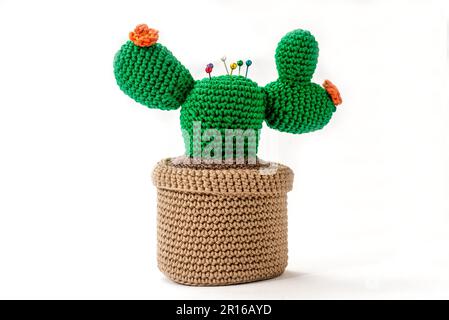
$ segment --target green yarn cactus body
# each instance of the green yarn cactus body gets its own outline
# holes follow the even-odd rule
[[[320,86],[311,82],[312,77],[315,70],[318,58],[318,44],[313,36],[309,31],[301,30],[295,30],[285,35],[281,40],[278,45],[275,56],[276,64],[279,75],[278,80],[269,84],[265,87],[267,94],[267,100],[266,121],[268,126],[279,131],[298,134],[310,132],[323,128],[330,120],[333,113],[336,109],[332,101],[325,90]]]
[[[232,76],[225,75],[217,77],[206,78],[197,82],[182,107],[180,116],[181,124],[181,128],[189,134],[184,136],[184,140],[186,148],[186,153],[190,156],[194,156],[193,140],[194,128],[194,122],[199,121],[201,124],[201,134],[203,134],[208,130],[218,130],[222,137],[221,146],[223,158],[235,156],[236,148],[234,147],[230,150],[227,149],[225,143],[228,130],[245,130],[250,129],[255,135],[255,151],[257,151],[260,130],[265,117],[265,96],[263,90],[254,82],[249,79],[242,76]],[[208,142],[206,138],[202,143],[201,150],[205,149]],[[244,151],[247,155],[248,149],[248,145],[246,142]]]
[[[318,60],[318,44],[310,32],[298,29],[286,34],[278,44],[275,57],[279,78],[262,88],[246,77],[238,75],[223,75],[194,81],[188,70],[179,62],[167,48],[160,44],[154,44],[144,47],[139,46],[130,41],[124,44],[114,59],[114,72],[118,85],[125,93],[136,101],[150,108],[156,108],[164,110],[173,110],[182,106],[180,116],[181,127],[187,156],[196,157],[206,154],[223,159],[242,156],[236,153],[235,145],[230,149],[226,142],[226,138],[232,130],[251,131],[255,132],[254,140],[245,140],[244,156],[248,156],[251,149],[257,152],[259,139],[263,121],[270,127],[280,131],[299,134],[321,129],[328,123],[336,109],[333,98],[327,90],[311,81]],[[200,148],[194,148],[194,134],[209,135],[214,132],[222,135],[222,140],[202,139]],[[200,122],[201,130],[194,126]],[[215,147],[210,154],[211,145]]]
[[[296,86],[291,86],[279,80],[266,85],[267,99],[266,122],[269,127],[283,132],[299,134],[315,131],[323,128],[330,120],[336,108],[328,96],[326,91],[320,86],[314,83],[297,84]]]
[[[280,80],[291,85],[295,85],[299,83],[307,83],[311,81],[318,61],[318,52],[319,54],[318,44],[312,34],[308,31],[298,29],[286,34],[278,44],[275,55],[276,65],[279,75]]]
[[[134,45],[132,41],[127,41],[116,55],[114,61],[114,72],[118,85],[125,93],[136,101],[150,108],[156,108],[164,110],[175,110],[182,104],[194,85],[194,80],[189,72],[173,55],[167,48],[160,44],[155,44],[148,47],[141,47]]]

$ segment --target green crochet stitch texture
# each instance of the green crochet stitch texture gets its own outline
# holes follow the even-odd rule
[[[330,121],[333,113],[336,109],[331,99],[329,99],[327,92],[319,85],[311,82],[294,85],[289,85],[279,80],[269,84],[265,87],[267,94],[266,122],[269,127],[283,132],[299,134],[310,132],[321,129]]]
[[[147,47],[140,47],[129,41],[124,44],[114,58],[114,73],[119,87],[128,95],[136,101],[151,108],[166,110],[176,109],[181,106],[180,119],[186,153],[189,157],[197,157],[206,154],[225,159],[231,156],[236,157],[243,156],[236,153],[235,146],[229,150],[225,144],[226,136],[231,134],[226,130],[254,130],[255,140],[245,140],[244,157],[248,156],[252,147],[257,152],[259,139],[263,121],[270,127],[280,131],[299,134],[313,131],[323,128],[330,120],[336,108],[331,98],[325,89],[311,81],[318,60],[318,43],[309,31],[299,29],[286,34],[279,43],[276,50],[275,57],[279,78],[263,87],[243,76],[235,75],[223,75],[194,81],[188,70],[176,59],[170,51],[161,44],[157,44]],[[193,140],[195,133],[209,137],[214,130],[222,135],[223,139],[219,142],[214,139],[202,139],[200,148],[194,148]],[[195,123],[200,123],[201,129],[195,128]],[[221,155],[217,154],[220,147]]]
[[[149,47],[137,47],[132,41],[127,41],[116,55],[114,61],[114,71],[115,77],[119,86],[125,93],[136,101],[150,108],[156,108],[164,110],[173,110],[179,108],[184,101],[194,85],[194,81],[188,70],[179,62],[167,48],[160,44],[155,44]]]
[[[265,96],[263,90],[254,82],[249,79],[242,76],[232,76],[225,75],[216,77],[203,79],[197,82],[182,107],[180,116],[181,122],[181,127],[184,131],[184,141],[188,155],[193,156],[194,154],[193,142],[194,122],[199,121],[201,124],[201,134],[204,134],[206,130],[215,129],[219,131],[222,137],[221,146],[223,158],[227,158],[232,156],[236,156],[236,148],[226,148],[226,136],[231,136],[229,129],[235,130],[240,129],[244,130],[253,129],[247,132],[253,132],[255,138],[254,145],[249,145],[257,151],[259,134],[265,115]],[[205,150],[209,140],[202,141],[201,150]],[[244,151],[246,155],[248,151],[248,141],[245,140]]]
[[[291,85],[295,85],[299,82],[310,82],[316,67],[318,59],[318,44],[313,36],[309,31],[301,30],[295,30],[285,35],[278,44],[275,55],[276,64],[280,80]]]

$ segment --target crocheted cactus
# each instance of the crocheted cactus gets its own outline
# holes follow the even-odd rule
[[[280,131],[299,134],[314,131],[322,128],[328,123],[336,109],[334,103],[326,90],[316,84],[311,82],[312,77],[316,67],[318,56],[318,44],[313,36],[309,31],[301,30],[295,30],[284,36],[279,43],[275,54],[276,64],[279,76],[278,80],[269,84],[265,87],[267,94],[266,117],[266,121],[269,127],[276,129]]]
[[[156,43],[158,36],[157,31],[140,24],[130,35],[131,40],[124,44],[114,58],[114,73],[119,87],[134,100],[151,108],[166,110],[172,110],[182,106],[180,119],[187,156],[194,157],[212,156],[221,159],[233,157],[248,157],[252,151],[254,157],[257,150],[262,124],[265,119],[269,127],[280,131],[300,134],[320,129],[328,123],[341,100],[338,90],[331,82],[326,80],[322,87],[311,81],[318,59],[318,44],[310,32],[298,29],[289,33],[280,40],[275,56],[279,79],[262,88],[246,77],[238,75],[227,75],[210,77],[211,65],[206,68],[209,77],[195,81],[187,70],[166,47]],[[234,141],[237,131],[245,137],[243,142]],[[238,152],[237,143],[244,143],[243,155]],[[194,136],[202,136],[199,143]]]

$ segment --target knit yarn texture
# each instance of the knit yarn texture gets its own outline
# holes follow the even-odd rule
[[[200,151],[208,151],[207,145],[214,144],[214,150],[221,149],[222,154],[217,158],[224,159],[231,157],[248,157],[248,144],[257,152],[260,131],[265,115],[265,95],[261,88],[254,82],[242,76],[231,76],[226,75],[218,77],[206,78],[197,82],[182,107],[180,116],[181,128],[189,134],[184,134],[184,144],[189,156],[194,156],[194,121],[201,122],[201,136],[209,130],[217,130],[221,139],[217,141],[202,138],[201,147],[196,148]],[[254,140],[244,139],[244,146],[243,150],[238,150],[237,143],[233,143],[232,148],[226,148],[226,138],[232,138],[233,130],[246,130],[253,135]],[[203,152],[203,156],[207,157],[210,155]],[[236,154],[241,151],[245,154]]]
[[[294,86],[279,80],[266,85],[267,100],[266,122],[268,126],[283,132],[299,134],[315,131],[323,128],[330,120],[336,108],[323,88],[317,84],[311,82],[298,84]]]
[[[265,172],[259,168],[235,169],[217,166],[212,169],[201,169],[175,166],[167,159],[158,163],[153,172],[153,182],[157,188],[158,210],[157,224],[158,254],[158,265],[161,271],[174,281],[182,284],[206,286],[235,284],[272,278],[282,274],[287,265],[287,192],[292,189],[293,173],[287,166],[277,165],[274,172]]]
[[[280,80],[291,85],[295,85],[300,82],[307,82],[311,81],[313,75],[317,64],[319,51],[317,42],[312,34],[306,30],[298,29],[288,33],[282,38],[277,47],[275,55],[276,64]]]
[[[148,47],[141,47],[134,45],[132,41],[127,41],[116,55],[114,61],[114,73],[118,85],[125,93],[136,101],[150,108],[156,108],[164,110],[173,110],[178,108],[185,100],[188,94],[194,86],[194,81],[190,73],[173,55],[167,48],[160,44],[155,44]]]

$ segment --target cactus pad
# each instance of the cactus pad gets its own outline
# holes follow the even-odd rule
[[[308,31],[299,29],[288,33],[282,38],[277,47],[275,56],[279,79],[289,84],[294,85],[303,82],[309,82],[312,78],[313,74],[315,70],[318,58],[318,44],[312,34]]]
[[[193,87],[194,81],[188,70],[177,60],[167,48],[160,44],[155,44],[148,47],[143,47],[137,46],[132,42],[128,41],[122,47],[115,57],[114,62],[114,72],[116,79],[118,85],[125,93],[136,101],[150,108],[156,108],[164,110],[171,110],[179,108],[186,98],[188,94]]]

